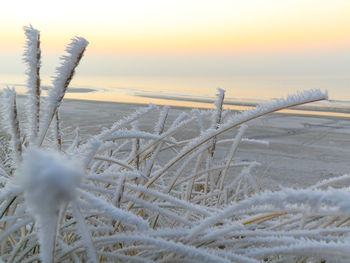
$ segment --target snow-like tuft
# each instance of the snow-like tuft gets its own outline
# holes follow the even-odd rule
[[[69,160],[57,152],[36,148],[31,148],[24,153],[23,157],[23,161],[17,170],[14,177],[14,183],[19,185],[24,194],[24,199],[28,212],[34,217],[38,231],[39,244],[41,248],[40,259],[44,262],[53,262],[53,257],[55,249],[56,235],[59,213],[60,209],[64,207],[69,202],[74,200],[76,195],[76,189],[80,182],[83,172],[79,169],[80,165]]]
[[[78,165],[71,161],[66,159],[64,156],[56,152],[35,148],[25,151],[23,162],[17,171],[15,177],[15,182],[20,185],[24,192],[25,198],[29,211],[34,217],[47,216],[56,213],[59,209],[61,205],[73,200],[75,197],[75,188],[79,185],[82,173]]]

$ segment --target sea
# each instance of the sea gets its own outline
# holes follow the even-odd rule
[[[315,103],[283,112],[287,113],[335,116],[350,118],[350,75],[280,75],[276,76],[256,75],[231,76],[219,75],[189,75],[183,76],[175,75],[171,76],[157,75],[138,76],[132,75],[113,76],[109,75],[94,76],[90,75],[83,75],[78,73],[71,82],[65,98],[72,99],[103,101],[113,102],[167,105],[173,106],[203,108],[213,108],[218,88],[225,90],[225,102],[224,107],[236,110],[245,110],[272,99],[279,98],[305,90],[319,89],[323,91],[328,90],[329,100]],[[26,95],[26,75],[4,75],[0,75],[0,89],[14,87],[19,95]],[[41,76],[42,95],[45,96],[47,92],[52,86],[52,76]]]

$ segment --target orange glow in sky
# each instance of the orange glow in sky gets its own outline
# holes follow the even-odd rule
[[[257,52],[308,49],[333,49],[346,48],[350,43],[350,0],[285,0],[281,1],[271,0],[248,0],[244,1],[224,0],[213,1],[209,0],[184,0],[170,1],[154,0],[144,1],[140,0],[120,1],[70,1],[66,0],[58,1],[34,0],[30,1],[5,1],[2,5],[2,10],[0,18],[0,32],[2,36],[0,45],[2,49],[17,51],[22,48],[23,34],[21,27],[30,23],[41,30],[41,35],[47,52],[61,52],[62,48],[69,40],[71,36],[80,35],[90,40],[89,53],[94,54],[139,53],[218,53]]]
[[[2,1],[0,17],[0,86],[10,83],[25,84],[25,67],[21,61],[25,38],[21,27],[31,24],[41,31],[42,67],[43,85],[51,85],[51,80],[65,47],[73,36],[83,36],[90,42],[83,60],[77,71],[76,82],[72,81],[72,86],[81,87],[96,87],[108,89],[115,97],[103,97],[103,93],[70,94],[70,96],[88,99],[121,100],[118,88],[163,92],[193,93],[208,96],[215,93],[217,87],[227,89],[227,95],[233,97],[265,98],[289,94],[298,90],[314,88],[329,89],[331,98],[350,100],[348,89],[350,81],[350,0],[168,0],[101,0],[97,1],[77,0],[20,0],[16,1]],[[137,97],[129,98],[134,101],[146,101],[146,97]],[[96,81],[90,81],[88,77],[93,77]],[[21,78],[15,77],[17,73]]]

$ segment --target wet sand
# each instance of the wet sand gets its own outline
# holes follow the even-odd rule
[[[247,123],[249,127],[244,137],[252,139],[266,140],[270,142],[269,146],[255,145],[241,145],[236,155],[238,160],[255,160],[262,165],[254,169],[253,173],[258,179],[262,187],[275,189],[281,186],[309,186],[322,179],[345,174],[350,172],[350,119],[333,117],[308,116],[287,114],[272,114]],[[88,135],[98,134],[105,127],[110,127],[114,122],[146,105],[74,100],[65,100],[61,107],[60,112],[63,120],[62,125],[66,133],[70,133],[79,126],[83,138],[88,138]],[[158,115],[158,111],[153,114],[148,114],[141,120],[140,125],[142,129],[152,131]],[[173,120],[183,111],[190,111],[190,108],[171,108],[169,116],[169,123]],[[188,138],[193,134],[198,133],[198,126],[193,125],[186,128],[182,134],[183,138]],[[231,138],[235,137],[236,129],[225,134],[223,138]],[[19,102],[23,101],[23,97]]]

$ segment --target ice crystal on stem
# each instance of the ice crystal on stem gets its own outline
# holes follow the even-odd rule
[[[28,131],[29,141],[35,140],[39,131],[40,111],[40,96],[41,92],[40,85],[40,72],[41,60],[40,37],[40,32],[36,29],[31,26],[25,26],[24,29],[27,41],[26,40],[25,50],[23,56],[23,61],[27,64],[27,68],[26,72],[27,76],[27,95],[28,93],[27,101],[28,99],[27,105],[28,109],[29,129]]]
[[[258,169],[251,171],[258,164],[253,160],[242,160],[240,148],[247,144],[266,148],[269,142],[243,137],[250,121],[276,111],[327,98],[327,93],[316,90],[307,91],[261,104],[255,108],[234,114],[224,110],[224,90],[218,89],[216,111],[196,110],[174,114],[175,110],[165,107],[161,109],[153,105],[139,109],[133,114],[118,121],[97,135],[84,139],[78,135],[71,143],[61,130],[58,110],[77,66],[87,46],[87,40],[76,37],[69,46],[48,93],[44,110],[40,110],[40,45],[39,32],[31,27],[24,27],[27,39],[24,60],[28,67],[27,121],[19,123],[24,118],[18,118],[15,90],[4,90],[1,115],[3,122],[1,126],[9,136],[1,138],[0,155],[0,262],[82,262],[262,262],[322,262],[326,261],[349,262],[348,251],[350,247],[348,236],[350,232],[349,175],[326,180],[304,189],[282,189],[278,191],[263,191],[258,184]],[[53,137],[46,133],[54,119],[55,133]],[[341,189],[326,189],[338,182],[345,184]],[[30,128],[21,133],[20,126]],[[152,121],[145,127],[142,123]]]
[[[88,43],[85,39],[80,37],[72,38],[72,41],[66,49],[67,55],[61,57],[61,64],[56,70],[56,76],[53,82],[53,88],[49,90],[47,100],[47,105],[46,114],[40,126],[39,138],[38,143],[40,146],[44,140],[49,127],[60,105],[70,83],[75,73],[75,69],[78,65],[84,53]]]
[[[10,146],[12,153],[12,158],[17,164],[21,161],[22,147],[20,128],[19,124],[17,107],[16,98],[16,93],[14,89],[7,88],[2,92],[4,92],[3,97],[3,101],[1,101],[2,105],[1,110],[3,114],[2,119],[2,123],[7,132],[10,136],[11,140]]]

